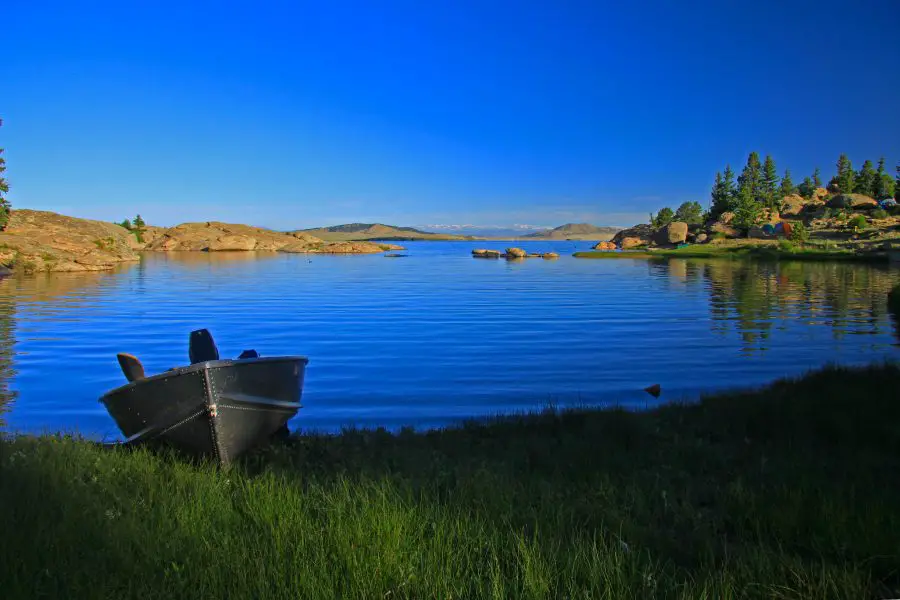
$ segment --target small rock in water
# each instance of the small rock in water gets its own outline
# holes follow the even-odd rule
[[[655,384],[643,389],[648,393],[657,398],[661,395],[661,388],[660,384]]]

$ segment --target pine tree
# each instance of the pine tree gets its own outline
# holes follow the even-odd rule
[[[699,202],[692,202],[688,201],[681,204],[676,211],[673,220],[687,223],[688,224],[697,224],[701,223],[703,219],[702,208]]]
[[[735,226],[748,232],[750,228],[756,225],[762,208],[757,197],[753,196],[751,185],[744,185],[739,189],[736,200],[735,215],[733,222]]]
[[[876,172],[870,160],[866,160],[855,178],[854,189],[855,192],[869,196],[874,196],[876,192]]]
[[[126,229],[130,231],[132,228],[132,222],[128,219],[127,218],[122,221],[119,225]]]
[[[2,155],[4,149],[0,148],[0,231],[4,230],[9,222],[11,210],[11,206],[6,196],[9,191],[9,186],[4,174],[6,170],[6,165],[4,157]],[[2,120],[0,120],[0,126],[2,126]]]
[[[822,187],[822,183],[820,175],[820,169],[821,168],[817,167],[816,168],[813,175],[813,185],[814,185],[816,189]]]
[[[726,204],[726,199],[724,196],[724,191],[723,180],[721,172],[717,172],[716,174],[714,183],[712,187],[710,199],[710,213],[717,215],[723,212],[722,207]]]
[[[780,200],[783,200],[784,197],[794,194],[796,190],[791,178],[790,170],[786,169],[784,176],[781,181],[781,184],[779,192]]]
[[[762,186],[762,179],[761,166],[757,152],[751,152],[748,158],[747,163],[737,181],[737,188],[735,208],[747,199],[747,193],[756,203],[761,198]]]
[[[875,184],[873,196],[876,200],[880,200],[892,196],[887,187],[894,182],[892,180],[885,171],[885,158],[881,157],[878,162],[878,166],[876,171]]]
[[[847,194],[854,192],[854,187],[855,179],[851,161],[845,154],[841,154],[837,163],[837,174],[833,181],[837,184],[840,193]]]
[[[894,198],[900,203],[900,163],[897,164],[896,170],[896,174],[894,192]]]
[[[768,209],[777,210],[781,203],[777,197],[779,180],[774,160],[767,154],[764,165],[762,179],[762,197],[763,203]]]
[[[671,208],[665,207],[660,210],[652,221],[653,226],[659,228],[663,227],[667,225],[673,221],[674,217],[674,213]]]
[[[808,200],[814,195],[815,187],[811,178],[807,176],[799,187],[799,191],[802,196]]]
[[[134,218],[131,230],[135,235],[136,239],[139,243],[143,243],[143,234],[145,230],[145,223],[139,213]]]

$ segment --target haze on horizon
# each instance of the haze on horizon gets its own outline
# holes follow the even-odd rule
[[[863,160],[886,156],[891,172],[900,157],[900,35],[900,2],[873,0],[857,4],[766,0],[751,5],[708,2],[686,6],[659,0],[629,4],[521,2],[460,2],[445,6],[407,2],[256,3],[158,2],[150,6],[104,0],[83,4],[9,0],[3,5],[4,39],[0,142],[6,153],[13,206],[114,221],[140,213],[152,225],[220,219],[288,230],[363,221],[412,226],[466,224],[500,228],[528,222],[545,228],[571,222],[628,226],[660,207],[694,199],[706,205],[714,174],[728,162],[739,170],[751,149],[770,154],[798,180],[818,166],[829,175],[840,152],[848,154],[858,169]]]

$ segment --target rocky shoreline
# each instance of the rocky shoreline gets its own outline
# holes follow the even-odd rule
[[[140,251],[169,252],[173,251],[204,252],[255,251],[318,254],[371,254],[404,249],[399,245],[370,242],[328,242],[302,232],[280,232],[252,226],[214,222],[187,223],[168,228],[147,226],[138,233],[116,224],[67,216],[45,211],[14,210],[7,228],[0,233],[0,275],[11,273],[99,271],[112,269],[122,263],[138,261]]]
[[[900,244],[900,211],[895,204],[889,206],[863,194],[833,194],[824,188],[819,188],[808,199],[796,194],[784,197],[780,211],[762,211],[757,223],[748,230],[740,230],[734,223],[735,215],[727,211],[714,219],[699,223],[671,222],[659,227],[648,224],[640,224],[618,231],[610,242],[600,242],[592,248],[597,251],[670,249],[685,245],[722,245],[734,240],[744,240],[748,243],[772,243],[780,241],[800,246],[807,245],[826,244],[832,248],[865,252],[881,252]]]

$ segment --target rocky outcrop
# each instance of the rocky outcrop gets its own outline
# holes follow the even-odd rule
[[[648,242],[647,240],[637,237],[624,237],[620,242],[620,246],[623,250],[632,249],[638,247],[646,246]]]
[[[846,195],[850,200],[850,207],[855,210],[870,210],[878,208],[878,203],[874,198],[861,194],[856,194],[855,193]]]
[[[214,222],[186,223],[165,230],[146,246],[148,250],[161,251],[205,251],[214,252],[237,251],[277,251],[291,253],[351,254],[365,254],[393,250],[403,250],[402,246],[369,242],[344,242],[328,243],[316,237],[300,231],[285,233],[252,226]]]
[[[477,249],[472,251],[473,256],[477,258],[500,258],[502,253],[497,250]]]
[[[506,256],[513,258],[525,258],[529,254],[520,248],[511,247],[506,249]]]
[[[98,271],[111,269],[121,263],[140,260],[133,247],[135,239],[133,235],[121,226],[110,223],[64,216],[49,211],[13,210],[8,226],[0,235],[0,264],[22,272],[45,271]]]
[[[673,222],[661,228],[654,234],[653,241],[659,245],[670,245],[682,243],[686,241],[688,233],[688,227],[687,223],[681,222]]]
[[[277,251],[291,244],[296,250],[299,244],[304,244],[311,250],[324,245],[324,241],[306,234],[289,234],[252,226],[217,222],[203,222],[199,223],[185,223],[165,230],[146,246],[148,250],[167,251]]]
[[[370,242],[338,242],[317,247],[308,251],[309,253],[328,254],[367,254],[378,253],[390,250],[403,250],[404,247],[390,244],[382,244]]]
[[[592,247],[595,250],[616,250],[617,246],[614,242],[608,241],[602,241]]]
[[[807,201],[804,197],[797,194],[792,194],[783,198],[781,216],[786,217],[797,217],[804,211]]]
[[[640,224],[627,229],[621,230],[613,237],[611,241],[624,249],[629,247],[649,245],[652,240],[654,231],[651,225],[647,224]],[[632,240],[627,247],[623,241],[628,238],[639,241],[636,244]]]

